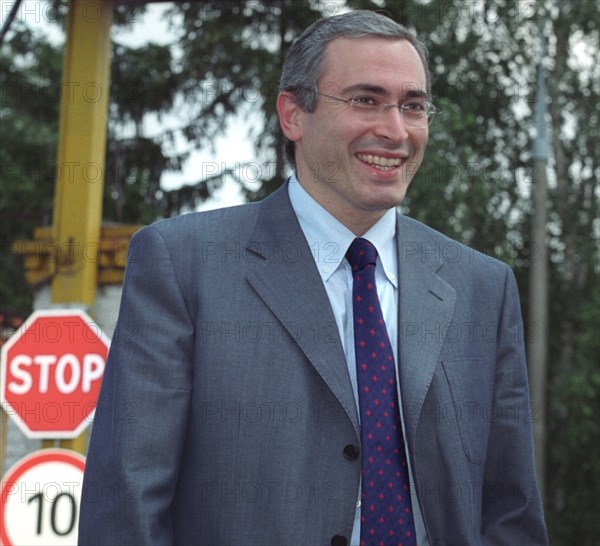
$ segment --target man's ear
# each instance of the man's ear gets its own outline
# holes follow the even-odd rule
[[[281,128],[284,134],[290,141],[295,142],[301,139],[303,135],[302,122],[302,117],[303,111],[296,102],[294,95],[288,91],[281,91],[277,98],[276,105]]]

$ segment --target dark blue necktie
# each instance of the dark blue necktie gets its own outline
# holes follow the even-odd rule
[[[398,401],[394,358],[376,289],[375,274],[377,251],[367,239],[356,238],[345,253],[353,272],[353,307],[354,337],[361,422],[362,460],[361,521],[361,546],[384,545],[415,546],[416,540],[411,503],[408,471]]]

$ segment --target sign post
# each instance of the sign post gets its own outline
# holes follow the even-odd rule
[[[76,438],[91,422],[94,414],[109,347],[108,338],[84,311],[70,310],[35,311],[2,348],[0,359],[0,400],[2,407],[28,438],[56,438],[69,439]]]

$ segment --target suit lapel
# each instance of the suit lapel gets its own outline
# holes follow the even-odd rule
[[[254,257],[247,260],[246,276],[249,283],[286,329],[345,410],[360,437],[359,421],[346,361],[329,301],[310,250],[289,200],[286,184],[262,202],[256,224],[245,250]],[[432,379],[444,339],[445,328],[452,320],[456,296],[455,289],[436,273],[444,266],[440,253],[431,252],[435,245],[421,225],[398,214],[397,236],[399,271],[399,311],[398,330],[400,381],[405,423],[409,437],[409,444],[413,445],[419,415]]]
[[[246,276],[249,283],[282,324],[335,396],[351,420],[359,437],[358,417],[345,357],[328,297],[310,250],[289,200],[286,184],[262,202],[255,228],[246,247],[246,252],[255,257],[248,260]]]
[[[456,297],[455,289],[436,273],[444,266],[439,251],[439,244],[429,239],[425,230],[420,224],[399,214],[397,226],[398,258],[399,266],[399,328],[398,332],[400,381],[405,424],[409,437],[409,446],[414,444],[414,438],[420,413],[436,367],[447,328],[452,319]]]

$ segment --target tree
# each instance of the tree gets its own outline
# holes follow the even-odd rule
[[[42,36],[33,32],[21,23],[15,20],[13,38],[3,45],[0,57],[0,115],[2,120],[3,136],[0,148],[0,215],[2,226],[0,237],[2,266],[0,270],[0,297],[4,309],[24,313],[31,307],[31,292],[24,282],[21,259],[12,252],[13,240],[31,238],[34,227],[50,224],[53,194],[58,124],[58,99],[60,92],[60,74],[62,59],[59,52]]]
[[[552,277],[550,323],[556,326],[550,340],[549,421],[551,443],[548,450],[548,466],[554,470],[548,474],[550,526],[558,543],[568,544],[576,535],[580,544],[596,544],[600,538],[600,528],[595,514],[600,506],[600,473],[596,456],[588,456],[599,451],[599,424],[600,373],[598,367],[600,348],[597,333],[600,322],[599,189],[600,169],[599,160],[600,76],[599,29],[596,5],[590,1],[577,4],[550,1],[544,4],[550,16],[550,33],[555,45],[550,65],[549,91],[556,184],[551,191],[550,221]]]

